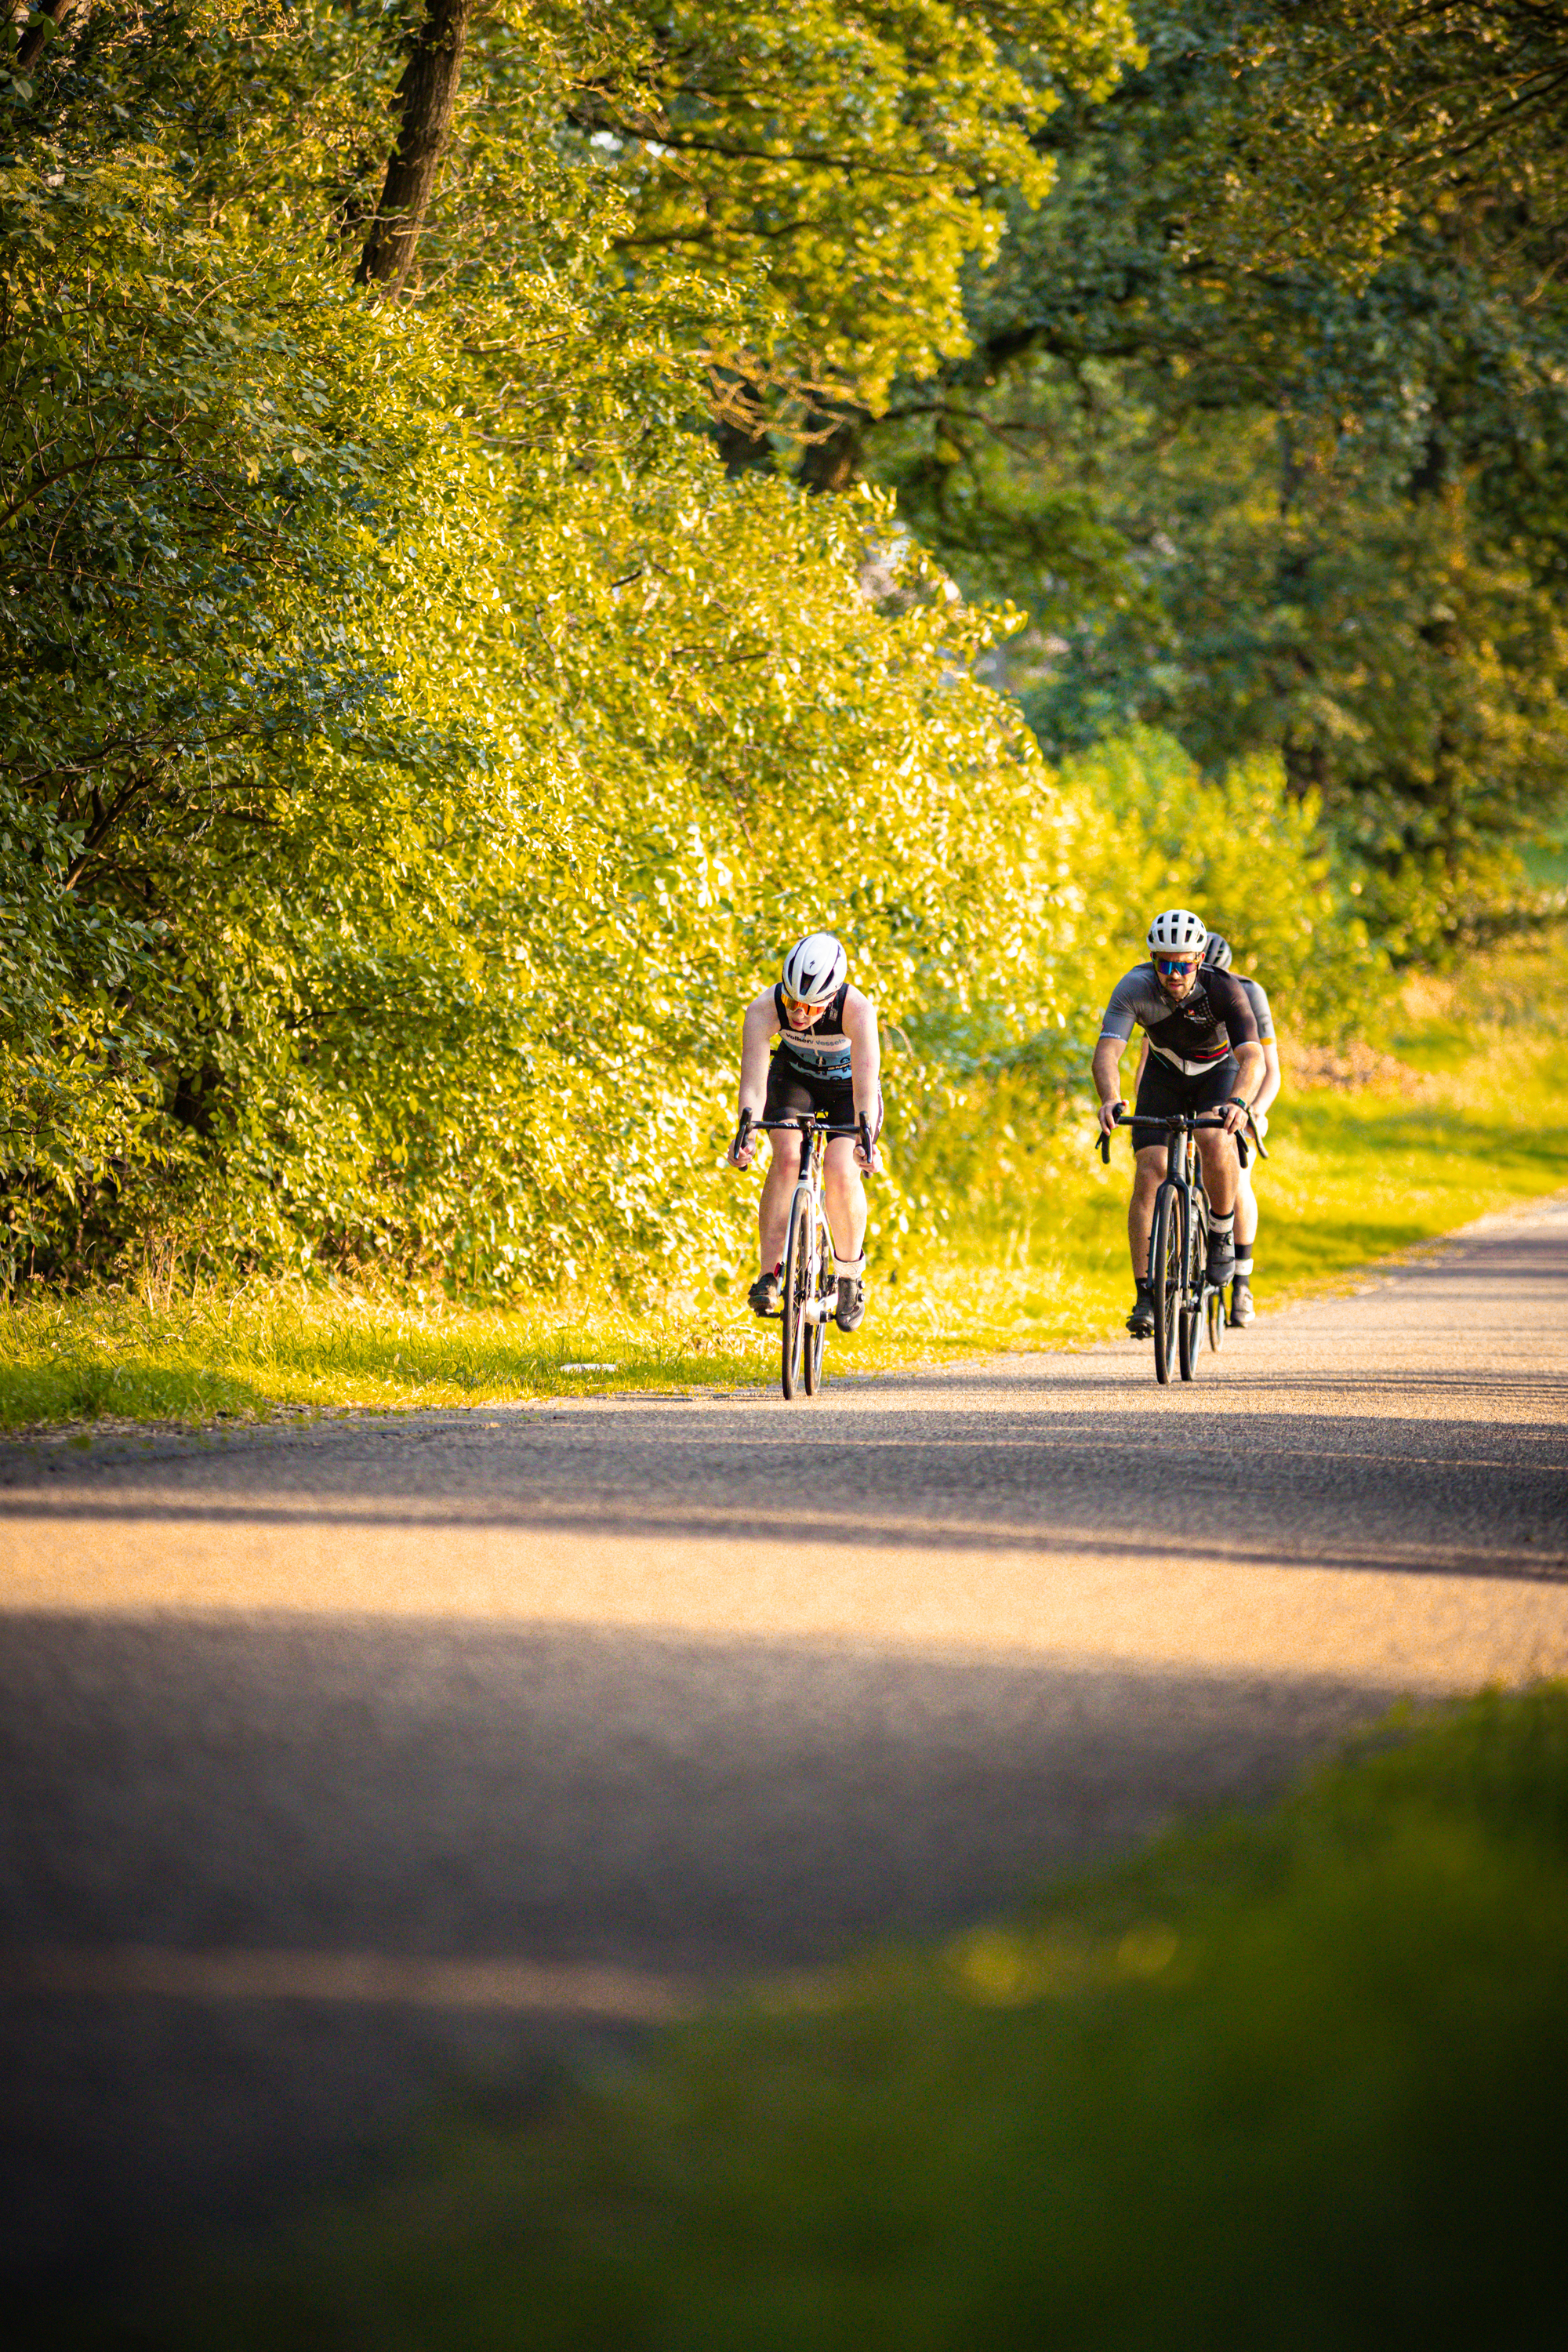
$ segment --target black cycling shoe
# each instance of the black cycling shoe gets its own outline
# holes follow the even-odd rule
[[[1133,1308],[1127,1319],[1127,1330],[1135,1340],[1152,1338],[1153,1330],[1152,1290],[1146,1284],[1139,1284],[1137,1288]]]
[[[748,1296],[748,1302],[752,1311],[760,1317],[777,1316],[781,1311],[781,1286],[777,1273],[767,1273],[760,1276],[751,1287]]]
[[[865,1286],[863,1278],[855,1276],[838,1276],[835,1320],[843,1332],[852,1332],[859,1327],[865,1313]]]
[[[1236,1257],[1234,1241],[1232,1236],[1210,1234],[1205,1281],[1212,1288],[1223,1289],[1231,1282],[1234,1275]]]
[[[1249,1284],[1238,1279],[1233,1285],[1228,1319],[1229,1328],[1242,1328],[1251,1325],[1255,1318],[1255,1309]]]

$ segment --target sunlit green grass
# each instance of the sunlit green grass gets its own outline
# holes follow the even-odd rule
[[[383,2189],[291,2232],[286,2244],[158,2284],[151,2305],[71,2341],[247,2352],[1026,2352],[1058,2343],[1096,2352],[1544,2345],[1561,2336],[1561,2122],[1568,2089],[1568,1688],[1492,1696],[1381,1736],[1267,1813],[1166,1835],[1119,1866],[1058,1882],[1030,1912],[970,1929],[936,1949],[878,1953],[812,1981],[774,1984],[665,2038],[637,2070],[584,2084],[531,2122],[449,2110]]]
[[[778,1325],[759,1325],[737,1297],[709,1291],[635,1314],[614,1304],[541,1302],[503,1309],[305,1284],[180,1289],[152,1282],[79,1297],[45,1296],[0,1311],[0,1426],[97,1419],[253,1417],[289,1408],[430,1408],[542,1397],[772,1383],[777,1377]],[[1426,989],[1426,1006],[1392,1041],[1406,1073],[1356,1092],[1285,1091],[1257,1181],[1262,1211],[1255,1286],[1262,1312],[1380,1258],[1416,1247],[1476,1217],[1568,1185],[1568,1108],[1561,1090],[1561,958],[1553,940],[1479,959],[1456,986]],[[1065,1347],[1120,1333],[1131,1293],[1124,1223],[1131,1154],[1119,1136],[1109,1171],[1100,1165],[1086,1113],[1080,1150],[1045,1183],[1010,1202],[1008,1220],[952,1221],[935,1245],[872,1262],[868,1322],[858,1336],[829,1335],[828,1376],[863,1375],[989,1351]]]

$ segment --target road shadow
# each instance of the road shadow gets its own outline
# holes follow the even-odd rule
[[[0,1489],[0,1518],[39,1541],[53,1517],[80,1525],[418,1531],[434,1541],[443,1529],[641,1540],[790,1539],[958,1552],[1076,1552],[1110,1558],[1133,1551],[1227,1561],[1559,1581],[1568,1567],[1568,1464],[1562,1420],[1500,1418],[1443,1409],[1442,1377],[1362,1387],[1363,1411],[1345,1415],[1251,1409],[1244,1419],[1172,1410],[1166,1396],[1140,1391],[1093,1418],[1049,1398],[1020,1403],[1016,1388],[982,1413],[813,1415],[807,1479],[803,1480],[797,1416],[666,1406],[492,1419],[431,1415],[416,1425],[346,1423],[318,1436],[258,1433],[215,1446],[175,1445],[144,1457],[113,1446],[58,1455],[48,1477]],[[1258,1385],[1289,1395],[1299,1382],[1288,1372]]]
[[[1006,1906],[1057,1866],[1127,1845],[1170,1817],[1268,1796],[1298,1763],[1384,1708],[1392,1690],[1331,1680],[1065,1672],[1049,1664],[920,1660],[802,1643],[728,1644],[601,1631],[352,1620],[214,1623],[29,1616],[0,1626],[0,1937],[5,1948],[299,1949],[604,1962],[714,1981],[828,1959],[876,1937],[935,1935]],[[458,2078],[527,2102],[570,2069],[600,2064],[628,2038],[552,2019],[286,2000],[212,2002],[10,1994],[0,2000],[0,2264],[17,2280],[154,2260],[191,2233],[255,2224],[355,2176],[399,2118]]]

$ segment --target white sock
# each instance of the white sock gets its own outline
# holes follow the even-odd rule
[[[853,1259],[841,1258],[836,1252],[834,1261],[836,1276],[839,1278],[858,1279],[863,1277],[866,1263],[864,1253]]]

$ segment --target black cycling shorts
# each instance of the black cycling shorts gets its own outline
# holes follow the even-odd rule
[[[1240,1068],[1233,1054],[1200,1075],[1193,1077],[1176,1071],[1151,1050],[1139,1084],[1134,1110],[1132,1141],[1134,1150],[1164,1144],[1168,1139],[1163,1128],[1142,1123],[1145,1120],[1166,1117],[1181,1112],[1215,1109],[1228,1102],[1237,1090]]]
[[[857,1122],[852,1079],[821,1077],[800,1069],[776,1048],[770,1060],[766,1095],[763,1115],[764,1120],[790,1118],[815,1112],[825,1114],[829,1125],[853,1127]],[[881,1108],[879,1103],[874,1131],[880,1132]]]

